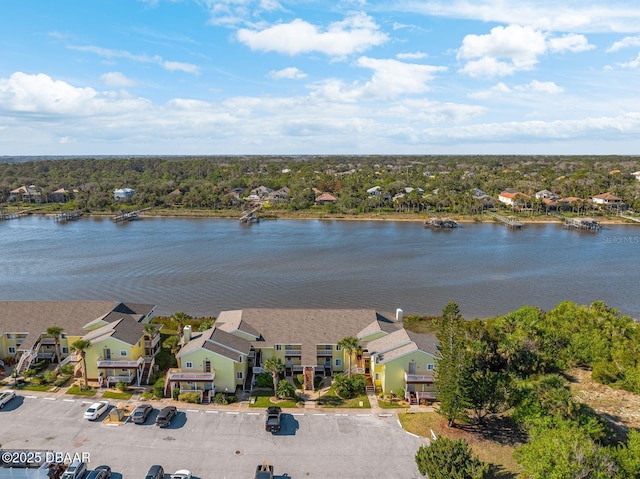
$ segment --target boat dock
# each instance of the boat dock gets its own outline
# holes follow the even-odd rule
[[[441,218],[429,212],[430,220],[425,221],[424,226],[433,228],[442,229],[452,229],[458,227],[458,223],[450,218]]]
[[[624,214],[619,214],[619,215],[621,218],[640,223],[640,218]]]
[[[580,218],[568,217],[560,213],[557,213],[552,215],[562,220],[565,228],[582,230],[589,231],[598,231],[602,228],[599,222],[592,218],[586,217]]]
[[[73,221],[77,220],[84,214],[80,211],[76,211],[72,212],[66,212],[56,215],[55,220],[56,222],[60,222]]]
[[[257,204],[248,210],[244,211],[239,219],[240,223],[244,223],[259,222],[259,217],[256,213],[262,208],[262,204]]]
[[[511,216],[509,217],[505,217],[496,213],[488,211],[485,211],[486,214],[508,227],[514,229],[519,229],[523,227],[523,223],[518,221],[515,217]]]
[[[147,207],[149,208],[145,208],[133,211],[120,211],[113,216],[113,221],[117,223],[122,222],[126,222],[135,220],[139,219],[142,213],[147,210],[151,209],[151,207]]]
[[[6,209],[2,208],[1,210],[0,208],[0,221],[5,221],[13,219],[17,219],[24,216],[31,214],[31,210],[24,210],[12,212],[8,212]]]

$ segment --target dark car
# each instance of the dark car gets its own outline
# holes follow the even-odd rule
[[[174,406],[168,406],[161,409],[155,420],[155,424],[160,427],[169,426],[173,417],[177,414],[177,408]]]
[[[111,470],[110,466],[105,465],[101,465],[97,467],[96,466],[95,471],[105,471],[106,475],[105,476],[104,475],[105,479],[110,479],[111,475]]]
[[[96,470],[98,469],[91,471],[83,478],[86,479],[106,479],[110,476],[108,476],[106,471],[104,470]]]
[[[152,411],[153,409],[151,405],[147,404],[142,404],[137,406],[131,415],[131,419],[133,423],[140,424],[144,423]]]
[[[147,473],[146,478],[144,479],[164,479],[164,470],[162,466],[158,465],[152,465]]]
[[[273,471],[274,469],[272,465],[265,463],[266,464],[261,464],[257,466],[255,475],[253,479],[273,479]]]
[[[277,406],[272,406],[267,408],[267,416],[265,424],[265,429],[270,432],[274,433],[275,432],[279,432],[281,428],[281,408]]]

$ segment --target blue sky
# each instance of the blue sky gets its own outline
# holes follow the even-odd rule
[[[640,154],[640,6],[637,0],[531,0],[314,1],[242,0],[25,0],[0,3],[0,155],[253,154]]]

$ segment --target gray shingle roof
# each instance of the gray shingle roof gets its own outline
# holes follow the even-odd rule
[[[26,333],[27,336],[19,349],[30,349],[41,335],[51,326],[59,326],[63,328],[63,334],[83,336],[86,331],[83,327],[99,318],[104,318],[108,321],[115,321],[126,315],[141,318],[150,314],[154,309],[156,305],[131,303],[126,304],[113,301],[0,301],[0,334],[7,333]],[[110,313],[115,312],[119,313],[112,317]]]

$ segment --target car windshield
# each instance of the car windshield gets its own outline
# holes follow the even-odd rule
[[[97,411],[96,410],[95,408],[94,408],[90,408],[86,411],[90,413]]]

